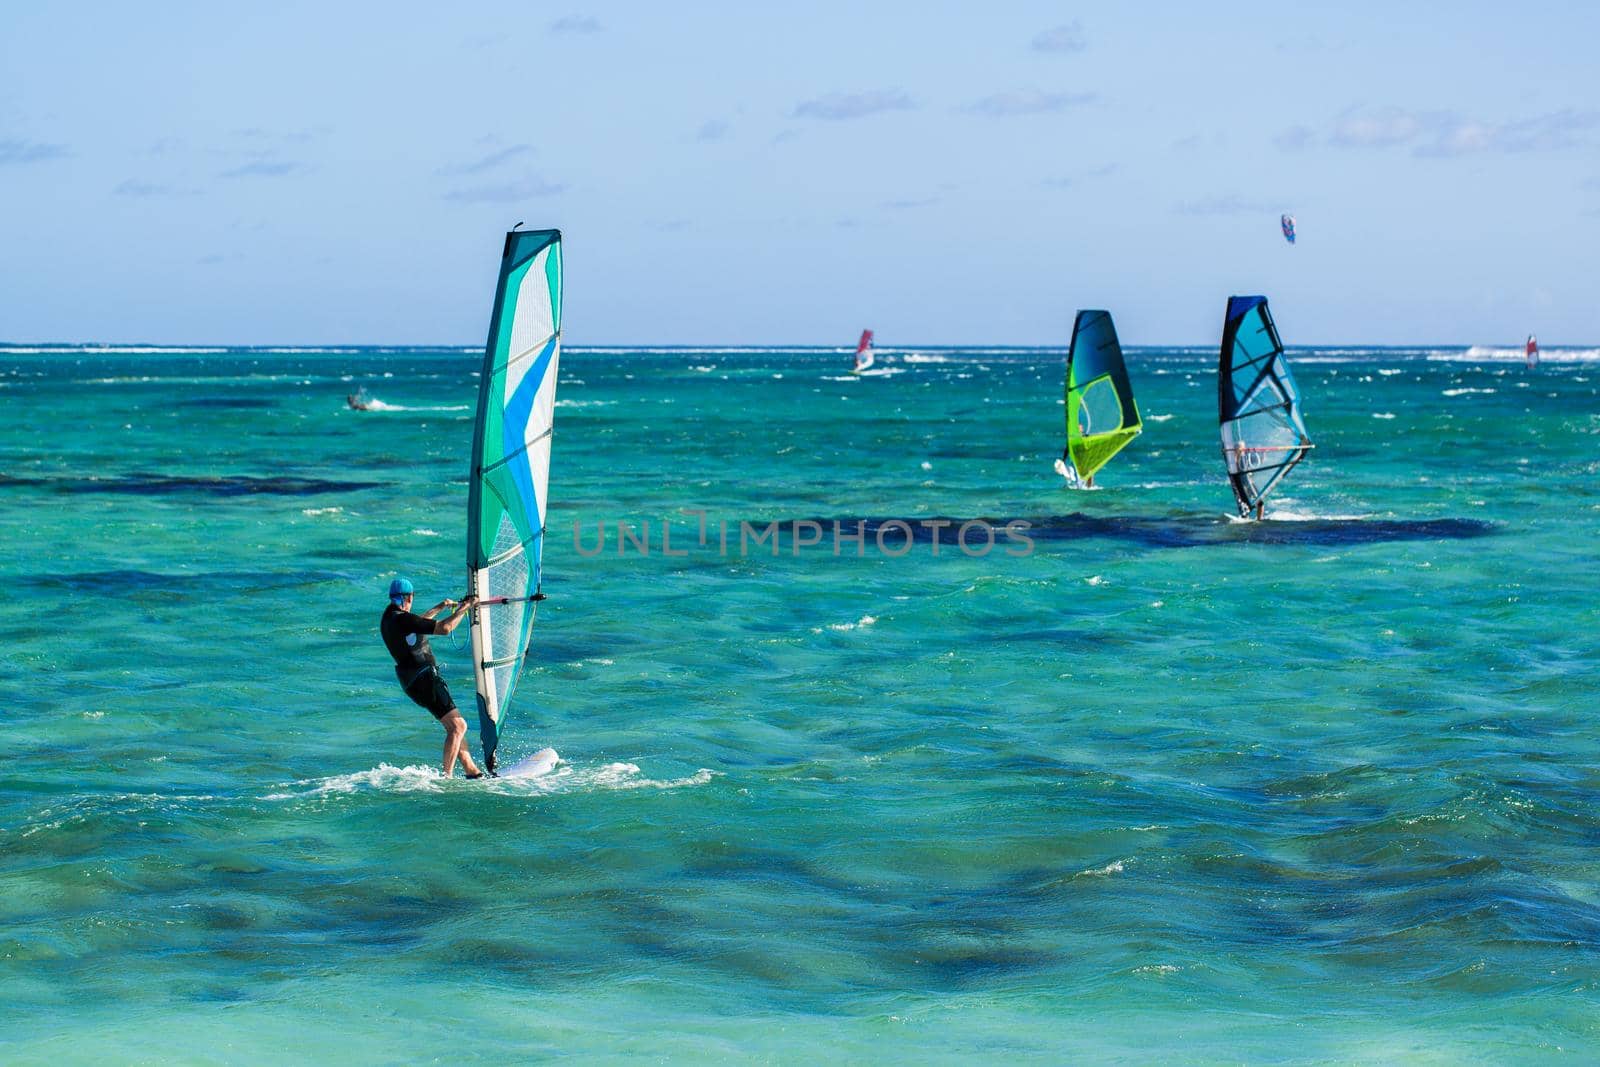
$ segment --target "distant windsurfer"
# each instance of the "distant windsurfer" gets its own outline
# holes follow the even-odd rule
[[[852,373],[859,374],[871,367],[874,363],[873,332],[870,328],[862,332],[855,355],[852,369]]]
[[[1535,334],[1530,334],[1527,339],[1525,347],[1525,357],[1527,367],[1531,369],[1537,367],[1539,360],[1539,349]]]
[[[379,624],[382,638],[395,663],[396,676],[406,694],[418,705],[430,711],[440,722],[446,733],[443,755],[443,776],[450,777],[459,759],[469,780],[483,776],[464,743],[467,727],[439,671],[428,641],[428,636],[450,634],[470,610],[477,598],[469,597],[459,603],[446,599],[421,615],[412,613],[413,585],[407,578],[395,578],[389,586],[389,603]],[[447,608],[452,610],[447,618],[437,620],[436,615]]]

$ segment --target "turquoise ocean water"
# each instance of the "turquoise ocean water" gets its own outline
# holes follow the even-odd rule
[[[0,742],[0,1056],[9,1061],[512,1061],[562,1053],[797,1062],[968,1059],[1452,1062],[1594,1058],[1600,1047],[1600,611],[1600,352],[1551,352],[1534,372],[1511,350],[1291,349],[1316,447],[1257,525],[1236,523],[1217,447],[1213,350],[1132,350],[1129,366],[1147,428],[1086,493],[1065,490],[1050,466],[1062,447],[1061,353],[1042,349],[887,351],[884,376],[850,379],[845,350],[570,350],[561,365],[543,606],[505,745],[510,758],[553,744],[568,762],[544,780],[482,784],[436,777],[441,731],[399,692],[375,629],[389,578],[409,574],[424,605],[463,591],[467,453],[479,355],[468,350],[32,350],[0,348],[0,562],[7,664]],[[968,548],[886,522],[1026,520],[1028,542],[969,528]],[[459,699],[472,694],[464,630],[434,643]],[[359,384],[382,406],[359,414],[343,398]],[[740,551],[740,522],[779,538]]]

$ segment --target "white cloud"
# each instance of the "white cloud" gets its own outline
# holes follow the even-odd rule
[[[566,34],[593,34],[602,32],[603,28],[600,22],[591,16],[579,15],[574,14],[561,17],[553,21],[549,26],[551,33]]]
[[[831,94],[797,104],[792,113],[793,118],[810,118],[834,121],[855,119],[890,111],[914,109],[915,105],[907,95],[898,90],[876,90],[847,94]]]
[[[229,178],[246,178],[251,177],[272,178],[283,177],[303,168],[301,164],[294,162],[258,160],[221,172],[218,177]]]
[[[1080,22],[1075,20],[1071,23],[1040,32],[1032,41],[1032,50],[1044,52],[1071,53],[1080,52],[1086,49],[1087,45]]]
[[[12,139],[0,141],[0,165],[14,165],[32,163],[64,158],[70,154],[64,145],[51,143],[33,142]]]
[[[1092,102],[1096,96],[1091,93],[1046,93],[1031,89],[994,94],[969,105],[968,111],[988,117],[1007,117],[1058,112]]]
[[[112,190],[115,195],[139,198],[187,197],[199,194],[197,190],[156,183],[152,183],[130,178],[123,181]]]
[[[1407,148],[1416,156],[1450,157],[1481,153],[1517,153],[1551,151],[1583,146],[1592,142],[1594,132],[1600,129],[1600,112],[1569,109],[1501,122],[1470,118],[1444,111],[1410,111],[1396,107],[1371,110],[1351,110],[1336,120],[1326,140],[1329,145],[1340,148],[1376,149]]]
[[[701,142],[713,142],[722,140],[726,137],[730,129],[729,123],[720,119],[711,119],[702,124],[695,134],[694,139]]]
[[[509,161],[533,152],[532,147],[526,144],[516,144],[498,150],[471,162],[443,167],[437,172],[441,175],[466,175],[480,173],[493,169]]]
[[[497,184],[460,188],[447,191],[443,198],[447,200],[464,203],[499,203],[520,201],[532,198],[556,195],[566,190],[564,185],[547,182],[534,176],[524,179]]]

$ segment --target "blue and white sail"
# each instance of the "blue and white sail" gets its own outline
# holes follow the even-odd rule
[[[531,636],[541,579],[553,421],[560,349],[562,286],[561,236],[558,230],[511,231],[506,238],[480,382],[468,504],[468,591],[481,599],[472,613],[470,629],[482,749],[486,769],[495,772],[500,739]]]
[[[1300,395],[1284,357],[1284,350],[1268,308],[1267,299],[1261,295],[1229,298],[1219,360],[1218,402],[1222,452],[1241,517],[1260,510],[1265,498],[1313,446],[1301,417]]]

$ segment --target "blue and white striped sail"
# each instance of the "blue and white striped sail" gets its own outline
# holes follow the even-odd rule
[[[468,539],[469,592],[485,601],[472,612],[470,628],[482,748],[486,768],[493,773],[501,734],[531,636],[541,578],[554,407],[559,362],[562,285],[561,235],[557,230],[508,232],[480,382],[469,496]]]

